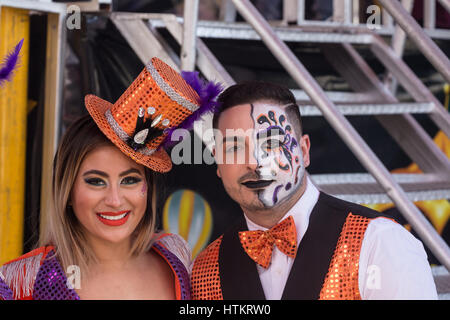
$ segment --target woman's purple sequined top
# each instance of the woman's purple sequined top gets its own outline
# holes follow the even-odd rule
[[[0,300],[28,299],[39,300],[80,300],[79,296],[67,281],[67,277],[62,267],[54,255],[54,251],[52,250],[43,258],[42,254],[21,259],[17,259],[10,263],[5,264],[0,270]],[[178,240],[179,236],[170,234],[166,234],[153,245],[152,249],[162,256],[171,268],[178,285],[175,286],[177,299],[186,300],[190,300],[190,283],[189,274],[187,268],[188,262],[180,256],[179,252],[183,252],[183,248],[179,250],[173,245],[185,245]],[[20,284],[21,288],[16,288]]]

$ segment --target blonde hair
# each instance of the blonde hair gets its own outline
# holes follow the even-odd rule
[[[52,201],[50,212],[46,212],[46,223],[39,239],[39,246],[46,246],[51,245],[55,247],[56,255],[65,271],[69,265],[76,265],[84,272],[89,272],[89,266],[97,261],[95,255],[83,233],[83,229],[69,203],[72,189],[80,167],[87,154],[99,147],[105,145],[113,145],[98,128],[90,116],[85,116],[73,123],[63,137],[56,153],[53,164]],[[137,256],[149,250],[153,242],[155,230],[156,210],[156,183],[157,173],[145,167],[145,174],[148,187],[147,208],[144,216],[134,231],[132,237],[132,244],[129,256]]]

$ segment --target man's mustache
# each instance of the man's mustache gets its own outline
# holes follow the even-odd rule
[[[274,176],[272,175],[264,176],[260,173],[260,169],[256,169],[255,171],[251,171],[245,174],[238,179],[238,183],[242,183],[248,181],[270,180],[274,180]]]
[[[245,174],[238,179],[238,183],[242,183],[249,180],[254,181],[260,180],[260,176],[257,172],[253,171],[252,171]]]

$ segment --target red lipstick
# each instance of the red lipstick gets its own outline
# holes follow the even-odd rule
[[[120,226],[126,223],[127,219],[128,221],[130,210],[125,210],[127,211],[111,212],[101,212],[97,213],[97,216],[100,221],[106,225],[111,226]]]

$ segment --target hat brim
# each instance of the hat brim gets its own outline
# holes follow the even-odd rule
[[[172,166],[172,162],[169,156],[165,150],[161,148],[150,155],[145,155],[134,150],[128,146],[125,142],[120,139],[111,127],[108,122],[105,115],[106,111],[111,108],[113,104],[94,95],[87,95],[85,98],[85,106],[93,119],[99,128],[111,142],[115,145],[125,154],[138,163],[158,172],[167,172],[171,170]]]

